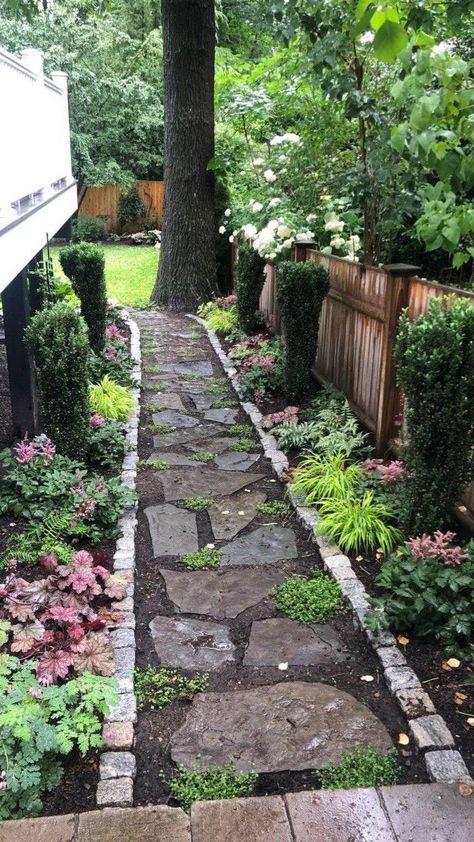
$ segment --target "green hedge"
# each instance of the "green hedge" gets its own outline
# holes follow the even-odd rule
[[[81,303],[81,311],[89,330],[89,339],[92,349],[97,352],[103,349],[106,324],[107,294],[104,269],[105,265],[105,259],[103,251],[99,246],[88,243],[78,243],[80,244],[63,247],[59,253],[60,263],[65,274],[70,278],[73,288]]]
[[[313,262],[295,262],[285,261],[277,266],[277,298],[283,323],[285,350],[285,388],[288,398],[293,400],[298,399],[308,390],[311,379],[311,369],[316,355],[318,339],[320,314],[323,301],[329,290],[329,277],[325,268]]]
[[[87,450],[89,425],[89,409],[87,375],[87,364],[89,345],[84,322],[72,306],[59,302],[38,312],[31,320],[25,334],[28,343],[34,355],[40,388],[43,429],[56,445],[58,452],[75,459],[84,459]]]
[[[249,331],[256,327],[256,313],[258,309],[260,296],[265,280],[264,269],[266,260],[260,256],[256,250],[248,246],[240,246],[238,254],[238,259],[236,271],[236,278],[237,312],[241,328],[245,331]]]
[[[395,353],[399,383],[406,397],[408,490],[409,500],[406,528],[411,535],[431,534],[449,520],[449,509],[459,497],[463,485],[472,479],[474,446],[474,307],[469,300],[449,296],[431,300],[428,313],[411,322],[405,312],[401,318]]]

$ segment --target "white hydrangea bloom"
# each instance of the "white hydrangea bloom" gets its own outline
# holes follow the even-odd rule
[[[283,136],[275,135],[270,141],[270,146],[276,146],[281,144],[285,141],[284,140]]]
[[[228,218],[229,217],[231,216],[231,209],[229,208],[227,208],[224,213],[224,216]]]
[[[273,183],[276,181],[277,177],[273,171],[272,169],[268,169],[263,173],[265,180],[269,183]]]
[[[331,237],[330,243],[331,247],[338,249],[340,249],[344,247],[346,243],[345,238],[340,236],[336,236],[332,238]]]
[[[289,237],[291,233],[291,229],[288,225],[282,224],[280,224],[277,229],[277,234],[281,239],[285,239]]]
[[[258,158],[253,159],[253,166],[258,168],[263,166],[265,162],[264,163],[264,159],[260,157],[256,157]]]
[[[229,242],[232,243],[234,242],[234,238],[235,239],[233,234],[229,236]]]
[[[307,215],[306,220],[309,223],[311,223],[317,220],[317,215],[313,213]]]
[[[221,225],[219,228],[219,232],[220,234],[224,234],[226,233],[226,229],[225,225]]]
[[[256,213],[260,212],[263,208],[263,204],[257,201],[254,201],[252,205],[252,210],[255,214]]]
[[[281,162],[286,162],[288,160],[288,156],[284,154],[283,154],[279,156],[278,159]]]
[[[284,142],[298,144],[301,142],[300,137],[299,135],[290,132],[283,135],[282,142]]]
[[[275,207],[282,202],[282,199],[277,197],[275,197],[271,199],[269,203],[269,208],[271,208]]]
[[[345,224],[344,221],[336,219],[331,219],[326,222],[325,226],[325,230],[332,233],[342,233]]]
[[[360,41],[363,46],[366,46],[372,44],[374,40],[374,32],[370,31],[365,31],[361,37]]]
[[[283,248],[292,248],[294,241],[294,237],[290,237],[290,238],[284,240],[282,244]]]
[[[305,231],[301,231],[297,233],[295,237],[296,241],[309,241],[313,240],[315,236],[314,232],[310,231],[311,230],[307,230]]]
[[[255,225],[251,223],[244,225],[241,230],[244,235],[245,239],[253,239],[257,234],[257,229]]]
[[[331,201],[332,197],[330,194],[322,194],[320,197],[321,201],[325,201],[326,202]]]

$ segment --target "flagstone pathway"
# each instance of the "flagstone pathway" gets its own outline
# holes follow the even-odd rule
[[[277,612],[270,590],[293,572],[308,574],[318,561],[317,550],[292,513],[282,519],[258,513],[257,506],[264,501],[284,500],[284,487],[274,477],[252,427],[238,430],[235,425],[249,424],[201,327],[183,317],[154,312],[137,314],[142,340],[144,377],[139,452],[141,460],[154,460],[142,466],[138,476],[139,518],[137,556],[138,606],[137,627],[138,665],[178,666],[190,674],[200,670],[209,673],[208,688],[191,702],[140,714],[137,729],[137,801],[142,804],[166,799],[166,791],[157,778],[161,768],[171,772],[173,762],[192,768],[199,756],[202,768],[233,762],[238,768],[278,777],[277,789],[292,788],[291,775],[337,763],[357,742],[387,751],[403,726],[399,713],[380,679],[374,656],[346,613],[325,624],[301,624]],[[179,557],[207,546],[223,551],[219,567],[205,570],[188,570]],[[208,497],[204,511],[189,511],[182,505],[186,497]],[[405,780],[417,780],[416,762],[407,750]],[[238,449],[241,438],[255,441],[249,452]],[[368,672],[376,679],[370,687],[359,679]]]

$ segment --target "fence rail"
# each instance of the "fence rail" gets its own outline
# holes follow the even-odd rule
[[[318,350],[312,372],[319,382],[332,384],[345,393],[356,416],[373,433],[378,454],[383,454],[392,448],[403,419],[403,399],[397,387],[393,351],[398,321],[402,308],[407,307],[409,316],[414,319],[426,312],[431,298],[448,294],[469,298],[474,306],[474,293],[423,280],[404,271],[401,267],[391,271],[356,263],[310,249],[298,249],[298,258],[317,262],[328,270],[330,281],[330,291],[322,307]],[[260,308],[265,315],[270,331],[280,333],[280,318],[276,298],[277,271],[275,265],[267,263],[265,269],[266,278],[260,301]],[[474,480],[463,496],[462,502],[474,519]]]
[[[79,216],[103,217],[104,227],[107,232],[116,232],[120,231],[118,216],[119,201],[122,189],[119,185],[107,184],[100,187],[86,187],[84,195],[80,200]],[[163,181],[147,181],[141,180],[136,183],[138,192],[143,200],[146,210],[146,221],[150,223],[155,221],[161,226],[163,214]]]

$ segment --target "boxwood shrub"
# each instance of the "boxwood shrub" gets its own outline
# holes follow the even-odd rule
[[[105,275],[104,271],[105,261],[103,250],[100,246],[88,243],[78,243],[80,244],[63,247],[59,253],[60,263],[65,274],[70,278],[73,288],[81,303],[81,312],[86,322],[89,332],[89,340],[92,349],[97,352],[103,349],[105,337],[107,302]]]
[[[264,268],[265,260],[251,246],[243,246],[239,247],[236,275],[237,312],[240,326],[245,331],[250,331],[256,327],[256,313],[258,309],[260,296],[265,282]]]

